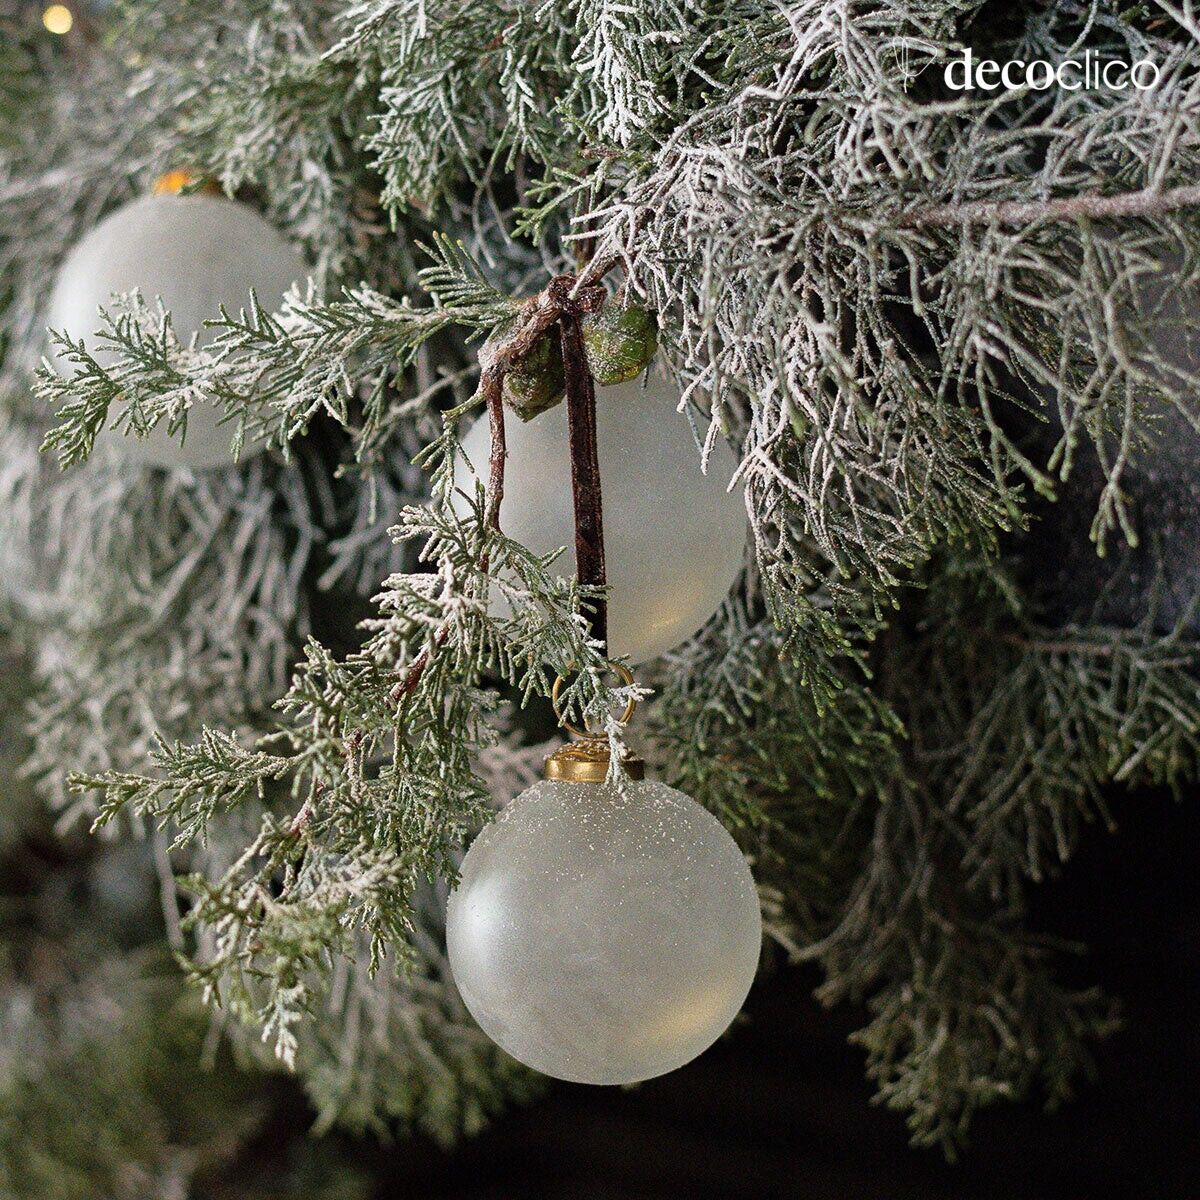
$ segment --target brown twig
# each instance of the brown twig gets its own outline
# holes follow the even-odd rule
[[[575,278],[571,292],[571,296],[577,298],[586,290],[593,287],[621,262],[621,255],[612,254],[599,258],[593,258]],[[586,305],[582,311],[592,311]],[[559,279],[569,279],[570,277],[564,276]],[[553,288],[555,280],[549,286]]]
[[[306,829],[311,822],[316,801],[317,801],[326,789],[324,784],[318,783],[295,816],[288,829],[287,837],[296,838]]]
[[[1107,195],[1087,194],[1060,197],[1042,201],[977,201],[960,204],[944,204],[914,209],[901,215],[895,223],[902,228],[920,229],[985,224],[1020,225],[1043,221],[1063,221],[1084,218],[1098,219],[1137,216],[1151,216],[1200,205],[1200,183],[1162,190],[1150,188],[1139,191]]]
[[[596,403],[595,384],[583,346],[582,314],[602,304],[604,297],[593,287],[576,288],[576,280],[570,276],[559,276],[547,290],[559,307],[558,329],[563,345],[563,369],[566,385],[566,420],[571,458],[571,492],[575,505],[575,567],[579,582],[600,589],[607,583],[604,550],[604,509],[601,504],[599,442],[596,432]],[[592,635],[605,646],[608,642],[608,606],[603,598],[595,599],[592,614]]]
[[[1013,633],[1004,633],[999,635],[999,640],[1024,650],[1048,654],[1070,654],[1074,653],[1107,657],[1112,656],[1115,651],[1111,644],[1067,639],[1042,639],[1034,637],[1028,637]]]
[[[427,647],[413,660],[403,678],[394,686],[389,694],[390,702],[397,705],[415,690],[434,652],[443,645],[448,635],[448,627],[444,625],[436,630],[431,648]]]
[[[594,381],[586,360],[579,312],[565,310],[559,319],[564,369],[574,515],[577,576],[581,584],[599,587],[606,586],[606,572]],[[593,636],[607,648],[607,604],[602,596],[593,601],[591,627]]]

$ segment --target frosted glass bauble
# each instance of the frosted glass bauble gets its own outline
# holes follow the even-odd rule
[[[718,439],[705,474],[688,420],[676,412],[679,393],[652,373],[646,386],[639,381],[597,389],[598,456],[602,487],[603,526],[609,589],[608,626],[610,655],[639,663],[668,651],[695,633],[709,619],[729,593],[742,567],[747,521],[741,490],[726,490],[737,464],[725,440]],[[574,572],[574,519],[565,403],[526,422],[511,417],[506,421],[507,462],[500,524],[506,535],[539,554],[567,546],[561,571]],[[471,427],[462,444],[472,466],[486,477],[490,441],[486,414]],[[475,487],[471,473],[461,460],[456,467],[456,485],[470,495]],[[466,502],[458,498],[459,512],[466,512]]]
[[[736,1016],[753,981],[760,952],[761,915],[753,878],[735,842],[716,818],[684,794],[658,782],[628,781],[625,786],[543,781],[521,794],[476,839],[462,863],[460,886],[450,896],[447,919],[448,954],[454,978],[468,1008],[485,1032],[513,1057],[546,1075],[590,1084],[623,1084],[654,1077],[682,1066],[710,1046]]]
[[[148,305],[160,298],[170,313],[175,334],[184,345],[197,333],[199,346],[211,340],[217,331],[203,329],[203,321],[216,318],[223,303],[231,314],[248,307],[251,289],[268,312],[276,308],[288,288],[308,275],[302,259],[277,230],[251,208],[226,198],[200,194],[144,196],[111,213],[73,248],[60,267],[45,323],[53,330],[86,340],[88,350],[104,366],[116,358],[94,335],[101,324],[97,309],[109,306],[114,294],[139,289]],[[193,404],[188,413],[185,443],[169,435],[161,422],[147,439],[117,435],[102,439],[119,459],[162,467],[206,468],[231,462],[232,426],[218,424],[224,410],[208,404]],[[71,366],[60,356],[55,365],[65,373]],[[262,448],[261,443],[246,443],[245,453]]]

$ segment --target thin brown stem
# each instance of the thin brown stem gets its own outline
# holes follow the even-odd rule
[[[324,784],[318,783],[295,816],[288,830],[288,838],[298,837],[311,823],[316,803],[327,789]]]
[[[488,526],[498,532],[500,528],[500,509],[504,494],[505,472],[505,461],[507,452],[505,422],[501,383],[498,379],[491,382],[485,393],[490,432],[489,476],[485,496],[485,520]],[[485,571],[487,562],[485,555],[484,564]]]
[[[1027,637],[1011,633],[1000,634],[1000,640],[1023,650],[1028,650],[1048,654],[1081,654],[1109,657],[1116,651],[1111,644],[1067,639],[1044,639],[1033,637]]]
[[[566,400],[574,509],[577,576],[581,584],[604,588],[606,581],[606,572],[594,381],[586,360],[579,312],[567,311],[559,318],[566,389]],[[591,624],[593,636],[607,648],[607,605],[602,596],[593,601]]]
[[[897,222],[898,227],[917,229],[991,224],[1022,225],[1045,221],[1060,221],[1158,215],[1188,207],[1200,206],[1200,183],[1162,190],[1153,188],[1116,194],[1085,194],[1059,197],[1042,201],[977,201],[958,204],[943,204],[914,209],[900,216]]]
[[[435,633],[431,648],[427,647],[414,659],[404,676],[391,690],[388,697],[393,704],[399,704],[415,690],[432,657],[432,653],[443,645],[448,635],[448,628],[443,625]]]

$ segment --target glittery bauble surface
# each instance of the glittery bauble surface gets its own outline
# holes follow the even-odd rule
[[[645,387],[641,380],[596,390],[598,453],[602,486],[603,522],[609,594],[609,652],[637,664],[668,651],[698,631],[726,598],[741,570],[748,523],[741,489],[726,490],[737,464],[725,440],[718,439],[705,474],[687,417],[675,412],[679,393],[652,372]],[[567,575],[575,571],[573,506],[565,404],[525,422],[507,422],[508,455],[500,523],[506,535],[540,554],[567,547],[555,568]],[[488,422],[485,414],[469,431],[462,445],[472,465],[486,476],[489,453]],[[461,460],[456,467],[456,485],[469,494],[475,489],[472,474]]]
[[[447,921],[448,952],[454,978],[467,1006],[484,1031],[516,1059],[549,1076],[590,1084],[623,1084],[654,1077],[682,1066],[711,1045],[736,1016],[753,981],[760,952],[761,918],[754,882],[741,852],[722,824],[689,797],[659,782],[627,782],[624,786],[544,781],[523,792],[476,840],[463,861],[460,886],[450,896]]]
[[[170,313],[175,334],[184,345],[196,333],[201,346],[216,336],[202,322],[217,317],[222,303],[233,314],[248,307],[251,289],[266,310],[276,309],[286,289],[309,274],[301,258],[276,229],[249,207],[220,196],[164,194],[145,196],[113,212],[75,246],[60,268],[47,316],[48,327],[86,341],[88,349],[103,366],[115,358],[93,335],[101,324],[97,309],[110,305],[113,295],[139,289],[148,305],[160,298]],[[218,424],[223,410],[198,403],[189,410],[184,445],[160,424],[148,439],[115,435],[100,440],[119,459],[163,467],[203,468],[231,463],[232,426]],[[249,442],[242,453],[253,453],[257,444]],[[69,363],[58,361],[59,370],[70,371]]]

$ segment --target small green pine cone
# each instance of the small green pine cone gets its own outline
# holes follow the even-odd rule
[[[598,313],[586,315],[582,321],[582,333],[589,368],[597,383],[607,386],[622,383],[634,379],[645,369],[657,348],[657,331],[654,316],[645,308],[609,302]]]
[[[565,376],[558,329],[554,327],[535,343],[522,363],[506,373],[502,390],[504,404],[523,421],[528,421],[559,403],[563,398],[565,387]],[[488,344],[508,338],[512,328],[511,322],[493,334]]]

